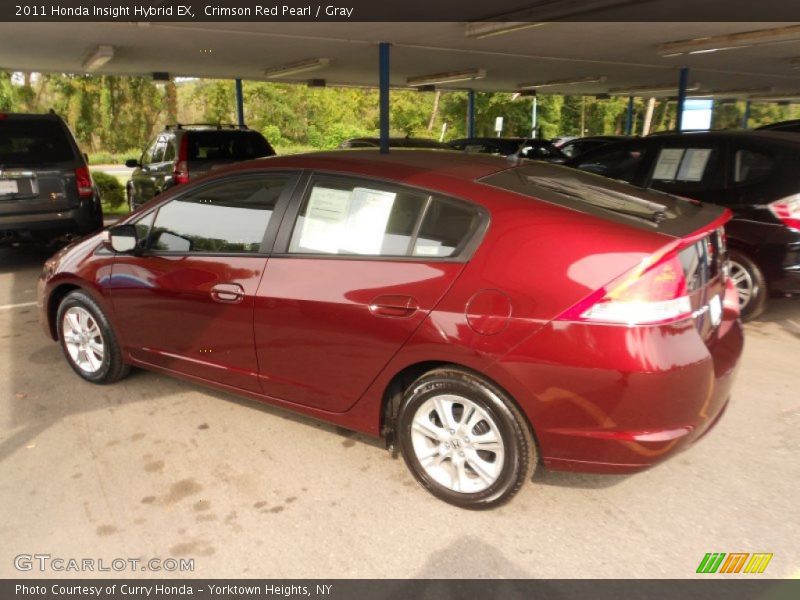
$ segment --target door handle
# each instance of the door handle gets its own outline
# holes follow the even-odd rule
[[[214,301],[224,303],[240,303],[244,298],[244,290],[242,286],[238,284],[228,283],[220,283],[212,287],[210,294]]]
[[[408,317],[414,314],[420,308],[417,302],[413,297],[400,295],[386,295],[379,296],[372,300],[369,305],[369,309],[372,314],[376,316],[387,317]]]

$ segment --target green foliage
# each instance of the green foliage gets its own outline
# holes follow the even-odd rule
[[[101,171],[93,171],[92,176],[93,180],[99,191],[103,205],[115,209],[124,205],[126,200],[124,188],[117,178],[111,175]]]
[[[10,111],[14,109],[16,104],[16,94],[11,82],[11,73],[0,71],[0,111]]]
[[[129,159],[139,159],[142,153],[141,148],[132,148],[121,152],[99,151],[88,153],[89,165],[123,165]]]

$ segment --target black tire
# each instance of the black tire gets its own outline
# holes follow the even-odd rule
[[[130,367],[123,361],[121,349],[106,316],[98,304],[86,293],[80,290],[75,290],[66,295],[58,307],[56,318],[58,337],[60,345],[70,367],[82,378],[95,384],[108,384],[116,382],[124,377],[129,373]],[[68,311],[74,308],[82,309],[87,312],[99,330],[99,334],[104,350],[99,366],[96,370],[86,370],[79,365],[71,354],[65,339],[65,317]]]
[[[498,506],[510,500],[519,490],[525,481],[531,478],[537,463],[536,446],[528,423],[514,403],[502,390],[474,373],[462,369],[445,367],[432,370],[419,378],[406,389],[398,417],[397,436],[399,445],[407,466],[416,479],[433,495],[455,506],[470,509],[486,509]],[[444,395],[457,396],[480,408],[490,419],[503,443],[504,459],[495,480],[484,489],[475,492],[454,490],[440,482],[423,467],[413,444],[425,436],[440,456],[448,448],[447,452],[454,453],[450,448],[464,448],[458,451],[461,457],[439,459],[439,465],[443,465],[449,460],[448,468],[455,473],[457,459],[467,463],[466,473],[473,480],[480,479],[471,462],[478,452],[486,452],[469,445],[475,442],[457,432],[448,443],[420,433],[414,438],[414,419],[419,409]],[[481,436],[480,426],[484,432],[491,427],[486,420],[476,422],[469,435]],[[462,403],[460,421],[466,421],[474,409]],[[433,422],[438,418],[438,408],[426,416]],[[457,414],[459,403],[452,402],[451,414]],[[457,439],[459,445],[454,444],[453,439]],[[454,473],[451,483],[457,477]]]
[[[768,295],[768,288],[763,273],[756,263],[746,254],[738,250],[730,249],[729,258],[731,265],[731,275],[735,276],[740,273],[745,276],[746,280],[743,284],[749,287],[751,291],[750,297],[745,303],[741,304],[741,317],[743,321],[749,321],[762,314],[766,306]]]

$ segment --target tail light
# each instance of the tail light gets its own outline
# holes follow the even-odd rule
[[[173,184],[184,184],[189,182],[188,155],[188,138],[185,134],[181,140],[177,160],[174,167],[173,174]]]
[[[686,277],[678,255],[679,249],[677,245],[673,245],[607,286],[599,290],[561,315],[559,320],[573,320],[612,324],[621,324],[630,326],[672,323],[690,317],[692,310]]]
[[[88,167],[84,165],[75,169],[75,173],[78,196],[81,198],[88,198],[93,196],[93,182]]]
[[[790,228],[800,230],[800,195],[793,195],[774,202],[768,205],[769,210],[785,225]]]

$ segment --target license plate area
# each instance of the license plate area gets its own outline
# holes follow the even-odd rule
[[[0,179],[0,195],[15,195],[19,193],[19,189],[18,182],[13,179]]]

